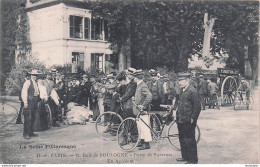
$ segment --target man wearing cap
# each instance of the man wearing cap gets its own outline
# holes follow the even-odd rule
[[[87,75],[83,75],[82,78],[82,80],[79,86],[80,96],[79,100],[80,104],[87,106],[88,106],[88,98],[87,100],[88,96],[87,98],[88,94],[88,87],[87,89],[88,80]]]
[[[182,88],[182,91],[176,113],[176,120],[178,128],[179,134],[179,142],[180,142],[182,158],[175,159],[178,161],[188,161],[185,163],[196,163],[198,162],[197,151],[197,146],[195,138],[195,130],[197,122],[201,109],[199,94],[198,93],[194,86],[190,84],[190,78],[189,80],[190,74],[188,73],[180,73],[179,76],[179,80],[180,88]]]
[[[30,80],[26,80],[23,86],[21,94],[21,97],[24,104],[24,110],[25,108],[24,115],[24,126],[23,137],[26,139],[30,139],[30,137],[35,137],[39,135],[35,134],[34,133],[34,123],[36,118],[37,106],[38,103],[40,99],[39,98],[40,93],[39,88],[37,84],[37,77],[40,73],[39,74],[37,70],[32,70],[30,74],[31,75],[31,79]]]
[[[162,96],[162,92],[161,87],[162,89],[162,83],[160,82],[156,71],[152,69],[152,70],[149,71],[150,77],[151,75],[151,80],[147,82],[147,85],[149,90],[152,94],[152,100],[151,105],[152,103],[151,110],[154,111],[159,111],[161,110],[160,105],[163,98]]]
[[[93,112],[93,121],[96,121],[96,119],[99,115],[98,100],[99,90],[98,92],[99,85],[98,81],[97,83],[95,78],[94,75],[91,75],[90,81],[91,81],[90,97],[90,108]]]
[[[161,88],[163,96],[162,94],[162,104],[169,105],[173,104],[172,103],[173,98],[174,100],[174,95],[176,94],[175,92],[173,83],[170,80],[168,74],[164,74],[163,77],[163,82],[161,86],[162,86]]]
[[[208,87],[209,103],[209,107],[210,109],[212,105],[213,109],[214,107],[217,103],[217,96],[219,88],[218,87],[216,83],[215,83],[213,78],[209,78],[211,79],[208,79]]]
[[[107,84],[105,88],[106,88],[104,95],[104,112],[110,111],[113,111],[113,109],[111,110],[111,106],[113,97],[116,87],[116,85],[114,84]],[[108,128],[103,132],[106,133],[111,132],[111,127],[110,127],[113,122],[111,122],[111,117],[105,117],[105,122],[109,122]],[[112,135],[116,135],[114,134],[116,133],[112,134]]]
[[[200,75],[199,77],[200,81],[199,81],[197,89],[200,96],[201,103],[203,111],[204,109],[205,111],[205,102],[207,95],[207,88],[208,84],[206,80],[205,80],[203,75]]]
[[[50,73],[48,73],[46,78],[43,82],[43,86],[47,87],[46,88],[47,93],[48,97],[48,102],[47,102],[50,107],[52,115],[53,122],[52,125],[56,127],[57,127],[61,126],[55,121],[58,121],[58,107],[55,103],[54,101],[51,97],[51,93],[54,88],[55,84],[52,78],[52,74]]]
[[[136,70],[137,69],[132,68],[128,68],[128,70],[126,72],[126,76],[121,77],[120,80],[124,80],[125,77],[125,81],[126,87],[125,94],[121,97],[120,98],[123,104],[123,107],[125,111],[123,114],[123,118],[132,117],[134,117],[133,109],[133,105],[132,98],[135,94],[137,85],[135,81],[134,82],[134,77],[133,75]]]
[[[251,91],[249,82],[244,78],[246,77],[241,77],[241,86],[238,87],[241,87],[241,91],[247,92],[246,93],[246,108],[249,109],[250,99],[250,95]]]
[[[134,79],[137,84],[137,86],[135,94],[135,104],[138,106],[134,106],[133,111],[135,115],[137,115],[142,111],[143,111],[140,116],[144,121],[145,123],[149,125],[150,123],[149,116],[146,111],[150,110],[149,109],[149,106],[152,101],[152,95],[147,86],[143,80],[144,78],[144,74],[142,70],[137,70],[134,74],[135,78]],[[141,141],[139,146],[140,146],[139,150],[151,149],[150,148],[149,142],[152,141],[151,132],[149,128],[143,122],[139,120],[137,123],[138,129],[140,133],[140,137]]]

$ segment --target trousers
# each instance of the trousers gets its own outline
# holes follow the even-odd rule
[[[150,126],[150,119],[149,115],[140,115],[140,119],[137,121],[137,125],[140,136],[140,139],[144,139],[145,142],[149,142],[152,141],[151,131],[148,126]],[[145,124],[145,123],[148,125],[147,127]]]
[[[39,99],[39,97],[33,97],[33,99],[32,100],[28,100],[28,108],[24,110],[24,127],[23,136],[25,137],[32,136],[34,133],[34,124],[36,117],[37,107]]]
[[[183,158],[190,162],[198,162],[197,150],[197,146],[195,138],[195,134],[196,122],[195,120],[192,124],[190,123],[177,123],[179,134],[179,142],[180,142],[182,158]]]

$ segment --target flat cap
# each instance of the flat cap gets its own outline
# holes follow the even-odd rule
[[[163,77],[164,78],[168,78],[170,76],[168,74],[164,74]]]
[[[106,78],[109,79],[113,79],[114,78],[113,74],[108,74]]]
[[[134,68],[129,67],[128,70],[128,72],[132,74],[135,73],[136,69]]]
[[[141,70],[136,70],[134,74],[132,75],[136,76],[140,75],[144,75],[144,72],[140,69]]]
[[[178,73],[178,78],[181,79],[185,79],[190,77],[190,73],[186,72],[182,72]]]
[[[125,79],[126,79],[126,75],[125,71],[120,72],[116,77],[116,80],[121,81]]]

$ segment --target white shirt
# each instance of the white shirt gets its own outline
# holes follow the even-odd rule
[[[137,82],[137,86],[138,85],[142,82],[144,81],[142,80],[138,80]]]
[[[167,82],[164,82],[163,84],[164,94],[168,93],[167,92]]]
[[[22,102],[23,100],[23,102],[28,104],[28,91],[30,84],[30,80],[26,80],[23,86],[23,88],[21,92]],[[36,82],[32,80],[33,85],[35,90],[34,95],[36,95],[36,96],[40,94],[38,86]]]
[[[187,86],[183,88],[183,92],[188,88],[189,84],[187,84]]]

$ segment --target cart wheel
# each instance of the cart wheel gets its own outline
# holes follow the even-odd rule
[[[179,134],[177,126],[177,124],[174,120],[169,126],[167,131],[167,135],[169,143],[170,143],[175,150],[180,151],[181,149],[179,139]],[[195,129],[195,139],[197,144],[199,143],[201,134],[200,133],[200,129],[198,125],[197,125]]]
[[[136,120],[133,118],[126,118],[119,126],[117,133],[118,144],[121,149],[125,151],[130,151],[134,150],[140,141],[139,134],[139,133]]]
[[[237,89],[237,83],[235,78],[231,76],[229,76],[225,78],[222,84],[221,89],[221,96],[222,102],[221,104],[225,106],[231,106],[233,104],[235,96],[235,93]]]
[[[98,116],[95,123],[96,132],[103,138],[101,139],[108,140],[116,140],[116,136],[118,127],[119,125],[123,120],[120,115],[114,112],[113,112],[108,111]]]

